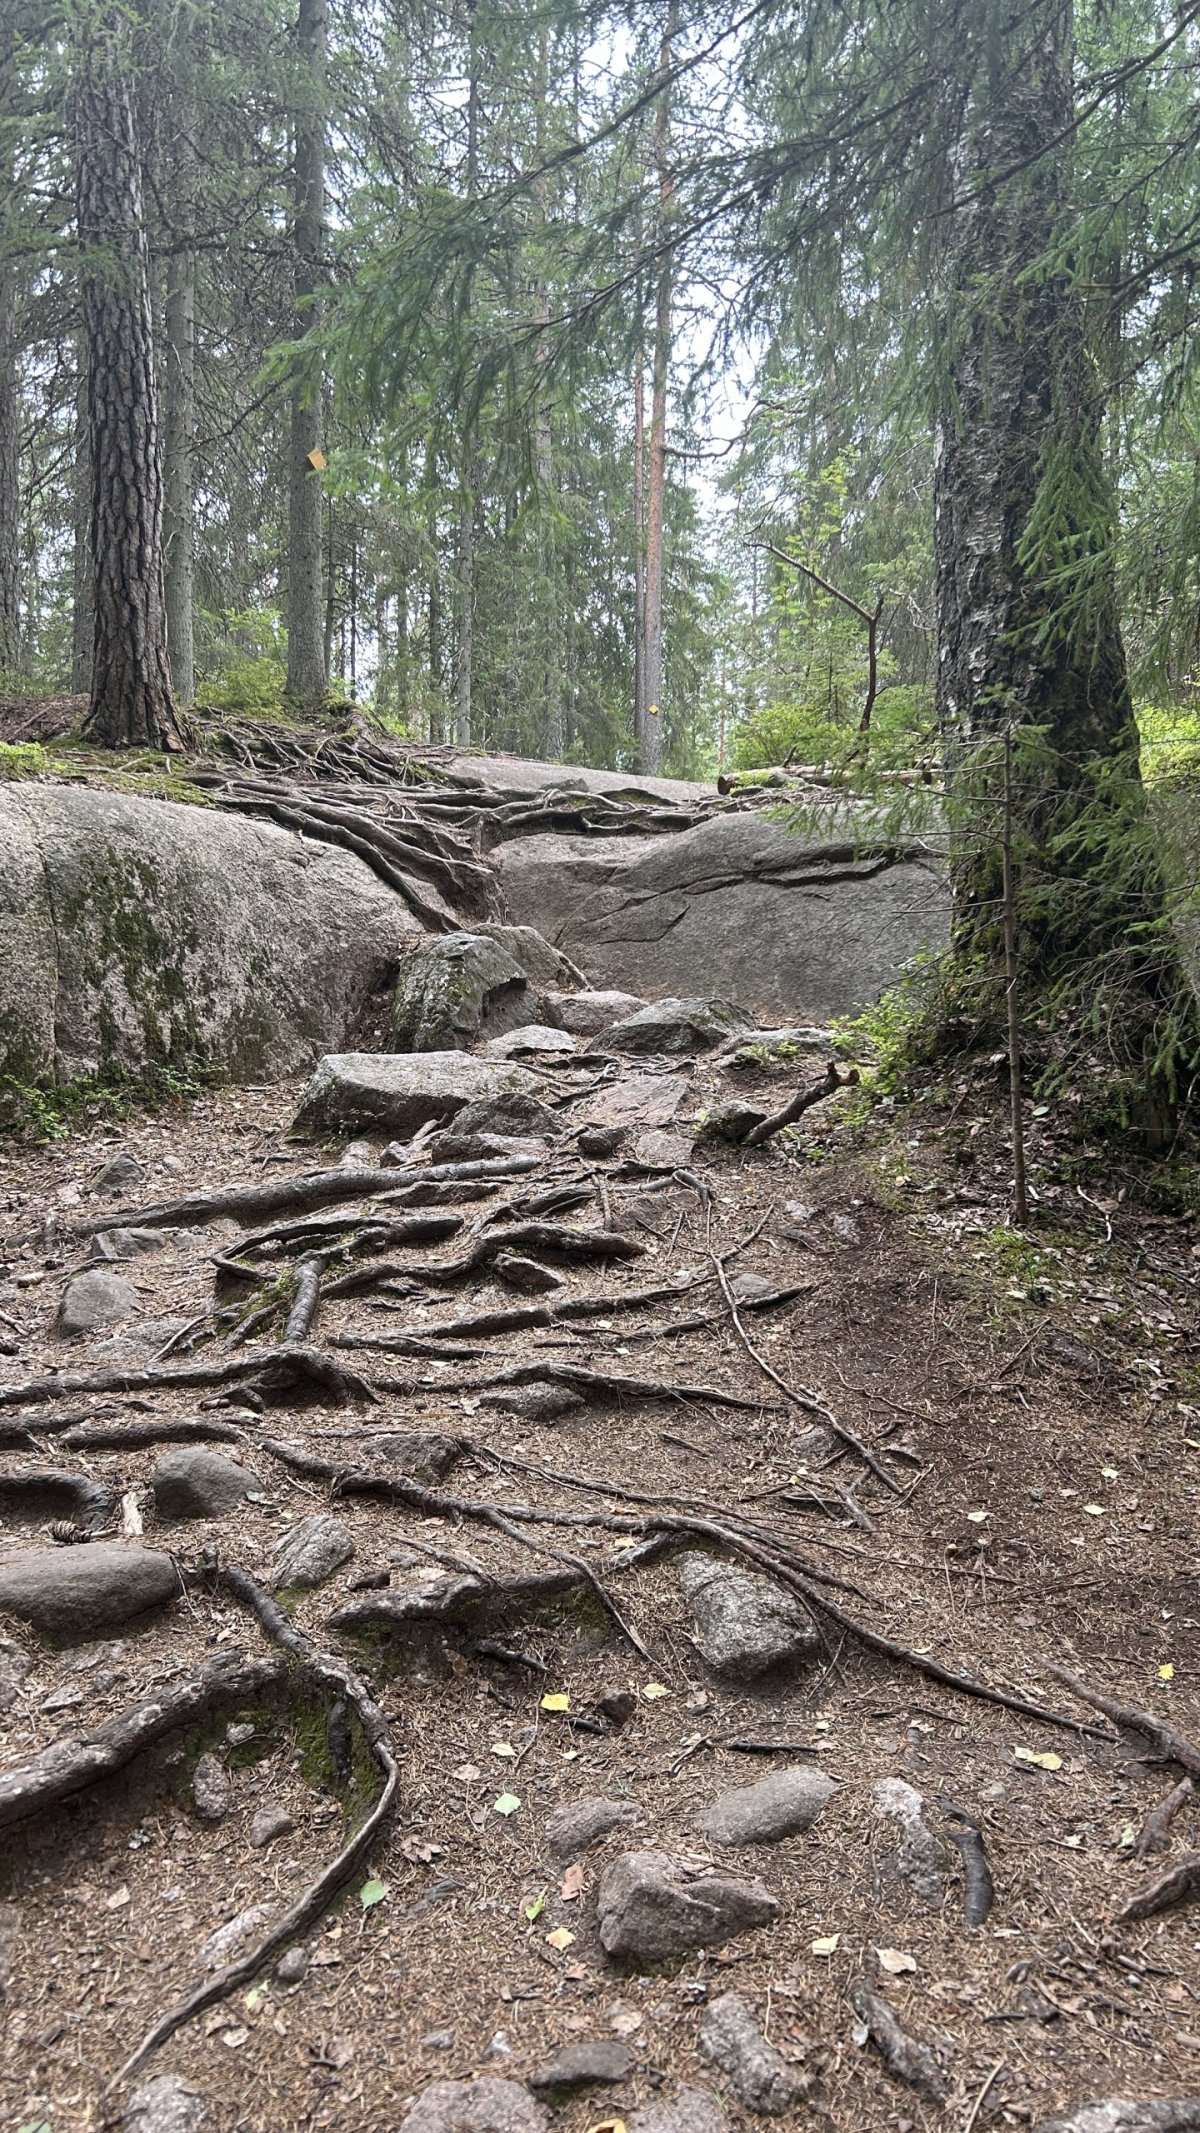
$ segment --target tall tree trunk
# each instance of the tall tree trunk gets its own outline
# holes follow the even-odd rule
[[[86,351],[81,335],[78,342],[79,368],[76,392],[75,455],[72,484],[73,518],[73,591],[71,668],[70,685],[72,694],[90,695],[93,663],[95,601],[91,538],[91,451],[89,425]]]
[[[194,488],[196,251],[194,242],[197,163],[195,144],[195,107],[191,91],[190,60],[181,38],[176,83],[178,97],[172,189],[175,224],[168,261],[165,318],[164,402],[165,590],[168,642],[176,699],[186,707],[195,699],[194,598],[195,536],[195,492]]]
[[[645,577],[646,555],[645,494],[645,363],[640,321],[641,294],[639,289],[639,329],[633,380],[633,493],[634,651],[634,737],[639,763],[644,749],[646,696],[646,592]]]
[[[324,701],[328,678],[322,563],[322,389],[298,371],[292,386],[290,420],[287,696],[296,708],[310,712]],[[328,0],[299,0],[295,47],[299,87],[295,117],[294,213],[293,223],[295,330],[298,338],[309,332],[317,321],[325,217],[326,91],[328,40]]]
[[[538,390],[535,444],[539,508],[539,536],[542,679],[544,701],[543,754],[548,761],[562,761],[565,747],[558,542],[556,533],[554,483],[554,440],[550,394],[544,384]],[[535,166],[541,166],[547,150],[546,126],[549,85],[549,37],[545,20],[540,27],[536,87]],[[549,362],[548,328],[549,308],[545,279],[539,262],[535,290],[535,309],[539,333],[536,361],[543,374]],[[549,244],[545,175],[536,184],[539,249]]]
[[[1138,742],[1115,592],[1115,507],[1101,442],[1102,403],[1080,295],[1060,250],[1070,220],[1073,41],[1069,0],[1034,12],[1034,30],[1010,46],[986,36],[966,106],[953,182],[962,204],[950,221],[947,256],[945,386],[935,469],[935,585],[938,644],[937,702],[949,771],[965,813],[951,868],[959,967],[989,972],[997,1006],[1002,992],[1003,948],[999,799],[1006,734],[1010,733],[1017,837],[1024,840],[1017,957],[1029,1005],[1050,1000],[1078,1026],[1106,1023],[1110,1058],[1145,1067],[1159,1045],[1160,1009],[1174,1016],[1182,989],[1138,769]],[[999,168],[1019,174],[996,185],[985,181]]]
[[[663,610],[665,473],[668,386],[671,343],[673,259],[667,244],[673,184],[669,163],[670,94],[668,80],[678,16],[677,0],[669,0],[660,53],[660,70],[663,80],[655,116],[653,153],[658,185],[654,327],[653,331],[649,457],[646,508],[644,718],[641,766],[646,775],[661,774],[664,753],[662,696],[664,673]]]
[[[75,101],[77,218],[83,266],[82,286],[91,468],[91,536],[95,613],[90,705],[85,730],[100,745],[182,749],[183,739],[174,704],[168,658],[164,586],[162,469],[140,163],[128,69],[129,18],[113,9],[90,34]]]
[[[466,469],[460,477],[457,568],[458,592],[458,640],[455,685],[455,737],[459,746],[468,747],[471,743],[475,596],[475,525],[477,474],[473,436],[467,435],[461,440]],[[476,0],[468,0],[469,12],[467,128],[465,190],[468,203],[474,200],[478,191],[480,107],[479,55],[476,33]],[[473,276],[469,276],[464,301],[466,310],[470,308]]]
[[[0,676],[11,677],[17,673],[22,661],[21,623],[20,429],[18,279],[12,262],[0,248]],[[13,160],[10,147],[15,108],[15,38],[12,30],[0,26],[0,126],[4,127],[0,195],[9,195],[13,182]],[[0,231],[1,248],[7,233]]]

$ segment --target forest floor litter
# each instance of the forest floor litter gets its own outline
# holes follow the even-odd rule
[[[532,2082],[554,2125],[575,2133],[710,2092],[738,2128],[772,2110],[837,2128],[1031,2125],[1091,2098],[1200,2092],[1200,1836],[1187,1756],[1199,1736],[1196,1488],[1200,1467],[1196,1225],[1053,1181],[1028,1234],[1006,1228],[1004,1156],[982,1097],[891,1113],[845,1088],[759,1148],[696,1134],[699,1118],[735,1097],[775,1115],[814,1069],[701,1060],[550,1061],[537,1070],[561,1132],[535,1160],[427,1187],[459,1221],[439,1233],[393,1200],[437,1160],[419,1134],[385,1164],[379,1135],[344,1181],[278,1212],[196,1218],[195,1195],[328,1173],[342,1148],[288,1139],[301,1086],[215,1091],[153,1113],[95,1117],[61,1140],[0,1152],[0,1519],[5,1551],[59,1549],[63,1577],[100,1547],[170,1556],[171,1599],[67,1642],[11,1611],[0,1624],[3,1771],[45,1785],[97,1731],[150,1744],[8,1822],[0,1870],[0,2090],[5,2124],[69,2133],[118,2123],[139,2083],[183,2080],[214,2133],[393,2127],[432,2081]],[[109,1209],[121,1315],[69,1339],[55,1325]],[[392,1757],[395,1788],[341,1892],[278,1945],[279,1929],[379,1805]],[[647,1931],[682,1934],[758,1886],[760,1923],[641,1958],[611,1953]],[[211,1997],[118,2082],[156,2024],[205,1991]],[[1132,1731],[1074,1692],[1068,1678],[1181,1740]],[[131,1716],[193,1693],[205,1707],[190,1725]],[[669,1127],[671,1146],[640,1166],[629,1136]],[[201,1361],[229,1377],[171,1382]],[[1138,1900],[1172,1874],[1162,1909]]]

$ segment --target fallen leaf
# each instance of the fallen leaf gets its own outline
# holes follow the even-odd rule
[[[668,1687],[658,1682],[652,1682],[643,1686],[642,1693],[644,1700],[656,1700],[670,1696],[672,1692]]]
[[[1052,1771],[1058,1771],[1062,1766],[1062,1758],[1054,1752],[1039,1753],[1023,1747],[1017,1747],[1014,1751],[1015,1759]]]
[[[529,1922],[535,1922],[544,1909],[547,1895],[546,1889],[541,1889],[524,1907],[524,1915]]]
[[[977,1509],[967,1513],[966,1515],[969,1522],[979,1524],[985,1521],[990,1515],[985,1509]]]
[[[400,1848],[403,1855],[411,1864],[427,1864],[443,1854],[445,1848],[435,1842],[425,1840],[413,1835],[402,1840]]]
[[[252,2013],[256,2012],[259,2007],[267,1996],[269,1988],[266,1983],[260,1983],[253,1986],[249,1992],[245,1995],[244,2004],[248,2011]]]
[[[546,1935],[547,1944],[560,1951],[564,1951],[574,1943],[576,1936],[564,1926],[560,1926]]]
[[[386,1885],[380,1879],[371,1878],[363,1885],[359,1892],[360,1903],[364,1912],[368,1911],[386,1899],[388,1892]]]
[[[229,2028],[221,2033],[221,2041],[228,2048],[232,2050],[241,2048],[248,2040],[250,2033],[246,2027]]]
[[[580,1758],[581,1751],[575,1748],[569,1748],[562,1751],[562,1760],[569,1762]]]
[[[519,1797],[509,1792],[504,1792],[493,1802],[493,1811],[505,1817],[510,1816],[519,1809],[521,1802]]]
[[[1067,1848],[1079,1849],[1083,1847],[1084,1839],[1081,1834],[1076,1833],[1067,1835],[1062,1841]]]
[[[568,1692],[552,1692],[541,1696],[541,1708],[547,1712],[558,1713],[563,1713],[568,1711],[570,1707],[570,1698]]]
[[[839,1945],[840,1934],[835,1934],[814,1940],[811,1944],[811,1953],[819,1957],[827,1957],[833,1954]]]
[[[1096,1517],[1100,1517],[1104,1515],[1105,1507],[1098,1504],[1088,1503],[1083,1506],[1084,1514]]]
[[[588,2128],[588,2133],[626,2133],[626,2123],[621,2117],[610,2117],[597,2122]]]
[[[896,1976],[917,1971],[917,1962],[913,1955],[905,1951],[888,1948],[876,1948],[876,1954],[881,1968],[890,1975]]]
[[[469,1784],[479,1780],[483,1774],[480,1769],[468,1761],[452,1772],[452,1776],[456,1781]]]
[[[696,1690],[689,1694],[685,1701],[685,1708],[691,1711],[700,1712],[708,1708],[710,1700],[708,1692],[701,1690]]]
[[[1107,1480],[1114,1480],[1120,1477],[1117,1468],[1106,1466],[1100,1470],[1102,1477]]]
[[[110,1896],[106,1900],[106,1910],[114,1911],[128,1905],[130,1898],[130,1892],[127,1885],[122,1885]]]
[[[1174,1667],[1173,1663],[1168,1662],[1158,1666],[1158,1678],[1165,1682],[1173,1680],[1174,1676]]]
[[[559,1893],[562,1900],[568,1902],[577,1900],[582,1893],[585,1883],[586,1871],[582,1862],[578,1861],[567,1867],[560,1884]]]
[[[610,2010],[610,2026],[614,2033],[620,2037],[627,2037],[636,2033],[643,2025],[644,2018],[642,2013],[621,2003],[615,2003]]]
[[[502,1759],[515,1759],[518,1750],[509,1742],[501,1741],[492,1744],[491,1749],[492,1754]]]

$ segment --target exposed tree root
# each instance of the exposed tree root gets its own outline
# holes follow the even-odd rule
[[[920,2094],[934,2101],[941,2099],[945,2092],[945,2083],[932,2052],[905,2029],[889,2003],[863,1979],[850,1990],[851,2003],[890,2072]]]
[[[82,1451],[103,1449],[134,1450],[159,1442],[200,1443],[207,1441],[245,1443],[246,1431],[237,1425],[212,1418],[178,1418],[162,1417],[126,1424],[99,1422],[78,1423],[60,1432],[60,1442],[69,1449]],[[37,1423],[38,1430],[55,1428],[55,1418],[47,1417]]]
[[[369,1267],[347,1273],[329,1285],[327,1293],[332,1296],[363,1291],[396,1272],[421,1281],[443,1284],[453,1283],[490,1264],[503,1251],[549,1255],[557,1258],[626,1260],[641,1256],[646,1248],[638,1241],[610,1231],[577,1230],[564,1225],[534,1220],[486,1230],[462,1256],[452,1260]]]
[[[401,1175],[395,1170],[339,1168],[308,1173],[257,1185],[218,1188],[167,1201],[109,1211],[71,1224],[71,1234],[84,1236],[117,1226],[155,1227],[204,1223],[218,1219],[263,1216],[291,1207],[312,1207],[374,1195],[398,1184]]]
[[[964,1826],[946,1832],[949,1842],[954,1845],[962,1857],[964,1873],[964,1923],[970,1928],[978,1928],[986,1923],[992,1909],[994,1898],[994,1887],[984,1845],[982,1832],[974,1821],[957,1809],[949,1809],[950,1815]]]
[[[284,1680],[288,1667],[283,1659],[234,1652],[221,1654],[190,1680],[170,1684],[158,1694],[122,1712],[94,1732],[54,1742],[25,1765],[0,1773],[0,1827],[10,1827],[80,1792],[127,1766],[137,1755],[174,1732],[196,1725],[219,1710],[255,1700]]]
[[[316,1649],[267,1594],[242,1570],[230,1566],[216,1574],[217,1587],[252,1612],[266,1633],[321,1690],[331,1691],[355,1713],[372,1757],[384,1780],[379,1799],[354,1836],[250,1951],[195,1987],[152,2026],[105,2088],[123,2084],[157,2050],[184,2025],[252,1980],[273,1956],[315,1923],[347,1880],[365,1860],[393,1805],[398,1785],[398,1770],[386,1719],[363,1685],[344,1663]]]
[[[1127,1923],[1154,1916],[1200,1894],[1200,1853],[1193,1852],[1182,1857],[1126,1902],[1115,1915],[1117,1923]]]
[[[65,1373],[33,1379],[0,1390],[0,1408],[31,1406],[67,1397],[93,1396],[111,1392],[132,1392],[167,1387],[201,1388],[244,1383],[264,1393],[291,1393],[299,1387],[334,1404],[377,1399],[373,1387],[358,1374],[341,1368],[332,1358],[313,1348],[258,1349],[244,1356],[217,1361],[108,1369],[93,1373]]]
[[[70,1519],[76,1521],[82,1534],[98,1535],[115,1513],[116,1499],[111,1489],[90,1478],[68,1471],[45,1468],[0,1471],[0,1510],[10,1510],[19,1518]]]
[[[822,1081],[799,1093],[780,1111],[764,1119],[748,1133],[741,1145],[748,1148],[759,1146],[788,1126],[797,1122],[807,1110],[845,1086],[857,1084],[859,1076],[856,1068],[840,1070],[835,1062],[831,1060]]]
[[[1164,1759],[1175,1761],[1194,1777],[1200,1775],[1200,1748],[1155,1714],[1124,1706],[1084,1681],[1070,1669],[1057,1662],[1045,1660],[1045,1671],[1073,1691],[1080,1700],[1102,1713],[1117,1725],[1142,1734]]]
[[[1166,1797],[1148,1813],[1138,1837],[1134,1852],[1135,1859],[1141,1861],[1151,1854],[1168,1850],[1171,1842],[1171,1827],[1175,1817],[1194,1795],[1194,1781],[1190,1774],[1185,1776]]]
[[[305,1253],[324,1247],[353,1251],[394,1245],[443,1242],[463,1228],[463,1217],[450,1213],[381,1218],[316,1217],[300,1222],[272,1226],[241,1237],[234,1248],[235,1265],[248,1254],[274,1247],[273,1257],[298,1244]],[[215,1254],[212,1261],[227,1255]]]
[[[301,1259],[296,1268],[295,1289],[287,1319],[283,1338],[285,1346],[303,1343],[308,1337],[313,1324],[321,1292],[321,1278],[325,1260],[322,1254],[310,1254]]]
[[[817,1415],[836,1436],[881,1480],[892,1494],[902,1494],[900,1486],[864,1442],[806,1389],[791,1386],[753,1344],[740,1318],[738,1306],[725,1273],[724,1258],[712,1254],[713,1262],[734,1327],[747,1353],[768,1378],[779,1387],[791,1403],[805,1413]]]

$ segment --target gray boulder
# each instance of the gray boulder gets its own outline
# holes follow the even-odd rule
[[[564,1030],[533,1022],[488,1040],[484,1048],[488,1057],[509,1058],[527,1054],[565,1057],[573,1054],[577,1049],[575,1039]]]
[[[101,1267],[87,1269],[73,1276],[64,1288],[56,1323],[58,1332],[67,1337],[80,1337],[103,1327],[121,1322],[140,1309],[141,1299],[138,1290],[122,1277]]]
[[[501,1142],[510,1150],[517,1144],[526,1149],[538,1149],[538,1143],[558,1138],[562,1125],[555,1111],[536,1095],[512,1091],[468,1102],[457,1112],[452,1125],[432,1138],[428,1146],[432,1162],[474,1159],[463,1151],[486,1139]]]
[[[0,1614],[10,1614],[50,1636],[83,1638],[173,1599],[179,1591],[178,1572],[167,1554],[111,1540],[64,1548],[52,1547],[16,1551],[0,1556]]]
[[[185,1446],[165,1452],[156,1463],[151,1479],[157,1517],[166,1520],[217,1517],[231,1511],[259,1489],[259,1482],[249,1470],[223,1453],[196,1446]]]
[[[920,947],[940,945],[946,934],[949,895],[937,861],[893,855],[894,839],[881,844],[881,856],[856,852],[850,840],[856,827],[844,807],[830,808],[820,830],[791,833],[759,811],[725,811],[671,836],[547,835],[514,839],[494,851],[507,907],[515,918],[536,921],[548,938],[584,967],[595,984],[655,995],[714,992],[732,997],[764,1020],[819,1023],[857,1011],[875,998]]]
[[[557,950],[532,926],[518,926],[489,921],[472,925],[472,931],[497,943],[517,963],[532,985],[540,991],[560,985],[571,976],[571,967],[567,959]]]
[[[623,1854],[603,1875],[598,1894],[599,1932],[605,1951],[617,1960],[639,1964],[658,1963],[703,1946],[722,1943],[735,1935],[774,1921],[780,1916],[780,1904],[763,1883],[710,1872],[685,1882],[682,1869],[668,1854],[646,1851]]]
[[[535,1020],[535,1002],[524,970],[498,941],[483,934],[453,933],[423,942],[404,963],[397,982],[393,1016],[393,1042],[401,1052],[442,1052],[461,1048],[477,1038],[495,1035]]]
[[[354,1537],[346,1525],[328,1514],[316,1514],[297,1523],[286,1536],[275,1558],[271,1579],[274,1590],[300,1590],[317,1588],[356,1554]]]
[[[567,1414],[581,1412],[586,1405],[584,1398],[570,1387],[549,1382],[502,1388],[481,1395],[482,1405],[517,1416],[532,1423],[554,1421]]]
[[[175,1240],[177,1233],[170,1229],[157,1229],[118,1226],[95,1233],[91,1241],[90,1258],[96,1262],[107,1263],[131,1260],[159,1252]]]
[[[109,1160],[94,1179],[93,1190],[99,1195],[105,1197],[122,1197],[145,1178],[145,1171],[141,1163],[128,1152],[121,1152]]]
[[[627,2122],[629,2133],[728,2133],[729,2121],[724,2105],[712,2091],[692,2086],[682,2086],[673,2097],[633,2111]]]
[[[444,1124],[470,1104],[481,1104],[511,1095],[539,1099],[542,1083],[517,1064],[480,1060],[453,1050],[420,1054],[332,1054],[321,1060],[305,1091],[292,1126],[298,1134],[323,1137],[378,1128],[388,1133],[410,1134],[426,1123]]]
[[[536,2090],[550,2091],[617,2083],[627,2080],[635,2067],[635,2057],[628,2045],[611,2038],[584,2039],[567,2046],[529,2077],[529,2085]]]
[[[208,2104],[198,2091],[176,2076],[158,2076],[141,2085],[129,2095],[121,2120],[122,2133],[198,2133],[208,2115]]]
[[[723,1063],[731,1067],[755,1068],[765,1064],[785,1065],[801,1058],[812,1057],[827,1059],[833,1055],[834,1045],[832,1033],[828,1028],[817,1026],[754,1030],[728,1057]]]
[[[196,1061],[222,1067],[236,1079],[275,1078],[293,1073],[341,1043],[367,996],[383,983],[419,930],[405,901],[352,853],[222,809],[31,781],[0,786],[0,1073],[32,1087],[107,1072],[137,1077],[166,1062]]]
[[[695,1551],[680,1559],[680,1581],[695,1623],[696,1641],[704,1660],[714,1671],[736,1678],[754,1678],[783,1663],[816,1656],[822,1648],[817,1628],[806,1607],[786,1588],[767,1576],[742,1570],[723,1560]]]
[[[836,1789],[835,1782],[817,1767],[798,1765],[774,1771],[756,1783],[727,1792],[697,1817],[697,1828],[715,1842],[726,1846],[776,1842],[811,1829]]]
[[[699,2025],[698,2040],[701,2051],[726,2074],[739,2101],[750,2110],[777,2117],[792,2109],[806,2094],[809,2084],[788,2065],[777,2049],[764,2038],[746,2000],[740,1995],[728,1992],[709,2002]]]
[[[745,1027],[745,1017],[727,1002],[705,997],[689,998],[667,998],[640,1008],[636,1013],[610,1026],[602,1035],[600,1049],[640,1055],[662,1054],[691,1055],[710,1049]]]
[[[635,1803],[594,1796],[571,1802],[557,1809],[548,1817],[545,1827],[545,1839],[551,1854],[563,1861],[575,1860],[614,1829],[633,1825],[640,1817]]]
[[[464,1448],[464,1439],[443,1432],[411,1430],[374,1437],[370,1440],[372,1453],[399,1466],[403,1472],[418,1482],[431,1486],[444,1477],[462,1455]]]
[[[637,1013],[646,1003],[633,994],[615,990],[600,991],[565,992],[549,991],[544,996],[543,1003],[548,1019],[572,1034],[586,1036],[594,1035]]]
[[[401,2121],[399,2133],[544,2133],[549,2121],[543,2109],[522,2085],[493,2076],[482,2076],[470,2081],[439,2081],[427,2086]]]

